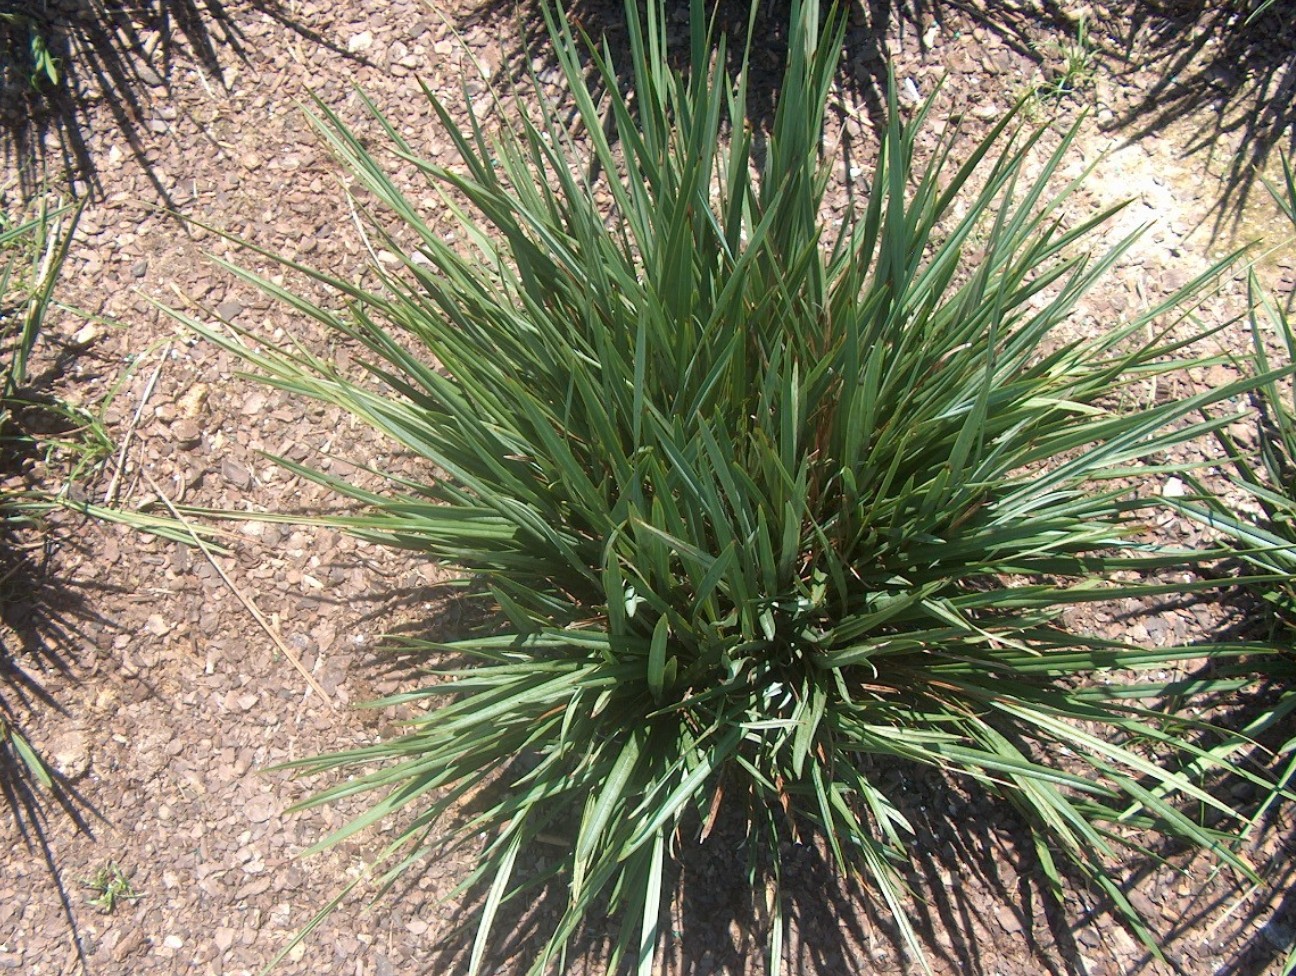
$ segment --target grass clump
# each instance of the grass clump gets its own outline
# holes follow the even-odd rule
[[[1248,279],[1251,301],[1252,373],[1271,376],[1251,394],[1255,413],[1246,420],[1255,432],[1255,447],[1249,450],[1226,428],[1215,434],[1228,459],[1226,467],[1233,491],[1247,498],[1247,505],[1211,492],[1200,480],[1190,479],[1194,493],[1174,503],[1181,512],[1218,531],[1228,539],[1239,562],[1253,575],[1250,590],[1264,600],[1270,611],[1270,637],[1278,653],[1259,658],[1233,670],[1255,673],[1266,679],[1268,694],[1248,715],[1236,747],[1254,751],[1254,740],[1269,740],[1273,753],[1260,757],[1279,771],[1274,785],[1263,793],[1252,819],[1258,824],[1273,807],[1293,802],[1296,773],[1296,737],[1291,724],[1296,709],[1296,525],[1296,390],[1290,377],[1274,376],[1275,364],[1296,364],[1296,327],[1289,308],[1262,287],[1253,269]],[[1278,205],[1296,229],[1296,172],[1284,155],[1282,185],[1268,187]],[[1281,969],[1283,976],[1296,972],[1296,950],[1288,950]],[[1277,346],[1277,361],[1269,347]]]
[[[0,213],[0,364],[1,426],[7,426],[11,421],[15,399],[28,381],[28,366],[47,312],[53,304],[53,294],[70,245],[76,214],[69,208],[42,201],[38,212],[25,220]]]
[[[67,311],[54,297],[71,246],[80,209],[43,200],[29,217],[0,216],[0,476],[0,515],[7,548],[14,548],[13,531],[39,525],[42,517],[58,507],[102,508],[86,504],[81,485],[96,473],[111,454],[114,445],[99,413],[76,405],[49,390],[59,371],[59,362],[33,376],[33,359],[51,314]]]
[[[129,876],[116,862],[110,861],[98,869],[91,878],[82,879],[81,884],[95,896],[87,899],[89,903],[97,908],[104,914],[112,914],[121,902],[139,900],[142,896],[135,891]]]
[[[1228,457],[1232,459],[1233,484],[1251,498],[1254,506],[1250,513],[1238,511],[1197,484],[1198,501],[1181,503],[1182,509],[1227,533],[1237,544],[1241,558],[1269,580],[1258,585],[1258,591],[1271,605],[1282,627],[1296,632],[1296,390],[1288,379],[1274,379],[1259,385],[1254,394],[1258,451],[1246,452],[1226,430],[1216,434]],[[1262,288],[1252,270],[1249,283],[1255,373],[1272,374],[1275,364],[1266,346],[1266,337],[1276,337],[1280,360],[1296,364],[1296,332],[1288,308]],[[1282,158],[1284,184],[1269,188],[1280,208],[1296,228],[1296,175],[1288,158]]]
[[[0,516],[6,539],[16,530],[41,526],[43,517],[58,509],[68,509],[103,520],[113,521],[180,542],[192,542],[192,532],[180,522],[162,515],[125,509],[113,497],[96,504],[90,489],[112,458],[116,446],[103,416],[125,377],[118,380],[103,400],[82,407],[55,389],[68,362],[95,340],[98,319],[55,298],[83,205],[71,207],[43,197],[27,216],[0,212],[0,478]],[[88,332],[49,342],[46,325],[52,316],[67,314],[90,325]],[[55,351],[43,359],[35,354],[43,338]],[[33,373],[33,357],[40,359],[39,370]]]
[[[449,246],[351,129],[321,104],[314,122],[362,188],[384,248],[407,259],[370,289],[284,261],[333,290],[338,303],[317,304],[260,275],[232,269],[362,348],[368,374],[359,382],[294,343],[190,324],[243,357],[268,384],[344,408],[427,462],[422,480],[392,479],[378,492],[284,459],[284,465],[359,502],[357,514],[322,521],[456,565],[497,612],[480,630],[433,648],[458,658],[432,685],[380,702],[433,705],[398,738],[296,764],[307,773],[354,772],[304,806],[375,793],[370,811],[319,844],[322,849],[394,814],[410,815],[386,853],[392,880],[427,851],[434,829],[484,846],[463,890],[481,886],[483,911],[468,968],[482,970],[499,908],[535,884],[559,883],[565,907],[532,970],[557,966],[583,923],[606,907],[624,917],[606,963],[651,973],[665,927],[667,861],[730,804],[746,812],[749,882],[779,881],[779,842],[809,826],[840,865],[865,872],[915,950],[900,873],[912,831],[872,760],[931,766],[1005,799],[1031,826],[1042,871],[1057,894],[1074,868],[1101,890],[1149,946],[1156,945],[1111,872],[1130,830],[1155,830],[1249,868],[1179,804],[1198,804],[1226,831],[1232,809],[1175,769],[1215,761],[1195,744],[1199,725],[1153,707],[1165,683],[1107,680],[1110,669],[1162,668],[1226,648],[1136,648],[1059,627],[1062,606],[1181,589],[1129,581],[1194,557],[1146,540],[1147,501],[1128,487],[1130,477],[1158,477],[1175,446],[1232,421],[1190,419],[1272,375],[1171,402],[1138,403],[1139,382],[1192,364],[1171,315],[1209,276],[1145,315],[1068,338],[1057,330],[1131,241],[1098,247],[1107,212],[1070,226],[1062,218],[1070,188],[1052,192],[1075,130],[1051,150],[1007,119],[969,152],[944,139],[929,162],[915,158],[924,111],[906,123],[894,101],[866,199],[839,230],[821,219],[831,165],[823,150],[826,106],[844,30],[840,10],[793,3],[786,70],[771,131],[758,134],[745,118],[747,70],[726,78],[701,2],[692,3],[690,76],[668,70],[663,5],[628,3],[630,71],[622,77],[610,52],[580,45],[559,13],[550,26],[577,124],[574,135],[555,107],[491,135],[427,94],[459,153],[454,168],[427,161],[373,108],[375,121],[456,219],[464,248]],[[545,878],[522,877],[518,859],[539,836],[564,840]],[[772,967],[778,969],[783,928],[777,896],[769,930]]]
[[[1082,16],[1078,21],[1074,38],[1056,39],[1044,45],[1040,51],[1048,62],[1045,80],[1039,81],[1034,90],[1035,95],[1042,100],[1059,102],[1068,96],[1093,87],[1098,69],[1094,45],[1090,37],[1088,21]]]

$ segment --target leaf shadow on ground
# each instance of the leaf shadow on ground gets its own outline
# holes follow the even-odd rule
[[[893,798],[915,832],[903,878],[913,893],[910,919],[931,959],[949,971],[985,975],[998,969],[987,933],[1021,941],[1044,974],[1059,976],[1080,972],[1080,958],[1122,924],[1104,899],[1087,890],[1078,872],[1063,870],[1080,906],[1060,907],[1048,893],[1025,825],[1010,807],[974,784],[905,763],[873,760],[868,774]],[[748,885],[745,813],[741,803],[726,803],[707,840],[700,842],[701,824],[686,821],[679,830],[677,855],[668,865],[663,891],[676,908],[671,932],[663,937],[666,972],[678,976],[712,976],[716,971],[753,976],[764,971],[767,909],[761,888]],[[787,923],[786,958],[791,973],[864,972],[911,964],[896,924],[874,892],[858,879],[842,877],[809,827],[782,843],[782,908]],[[1226,976],[1261,976],[1280,954],[1296,908],[1296,865],[1284,854],[1293,844],[1289,815],[1276,806],[1259,819],[1257,830],[1287,832],[1261,873],[1274,881],[1265,894],[1242,905],[1244,944],[1229,958]],[[560,879],[501,907],[485,970],[506,975],[528,971],[565,908],[565,890]],[[466,626],[487,620],[479,603],[457,592],[413,587],[390,593],[372,619],[388,614],[394,602],[407,609],[435,605],[441,609],[394,631],[399,635],[430,641],[452,641]],[[428,974],[461,969],[472,952],[476,915],[486,896],[485,886],[465,894],[435,948]],[[1275,670],[1273,681],[1211,704],[1210,719],[1224,728],[1239,729],[1291,691],[1289,668]],[[1230,885],[1206,888],[1184,916],[1160,933],[1168,945],[1231,911],[1238,890]],[[382,655],[369,662],[400,688],[425,677],[427,667],[453,667],[458,662],[444,655]],[[573,941],[570,959],[586,960],[593,973],[628,919],[614,918],[586,926]],[[1235,587],[1219,598],[1240,603],[1213,640],[1258,639],[1255,598]],[[521,853],[516,881],[542,880],[558,866],[561,839],[555,837]],[[1141,890],[1162,859],[1174,866],[1183,852],[1174,842],[1153,839],[1150,858],[1131,858],[1127,890]],[[492,805],[512,778],[507,770],[451,815],[467,819]],[[462,848],[429,850],[425,864],[450,864],[452,872],[475,867],[478,840]],[[417,869],[398,881],[386,898],[401,902],[421,884]],[[1261,745],[1276,749],[1289,736],[1290,722],[1256,735]],[[1207,662],[1183,675],[1183,689],[1206,677],[1218,677],[1219,664]],[[1246,804],[1239,780],[1219,781],[1210,785]],[[1145,613],[1192,607],[1190,599],[1158,604]],[[1146,972],[1154,960],[1145,953],[1130,972]],[[521,756],[516,772],[524,772],[531,757]],[[1267,775],[1278,776],[1278,759]],[[1163,705],[1178,710],[1172,696]]]
[[[844,0],[847,27],[837,72],[838,88],[830,97],[829,115],[851,115],[876,132],[886,131],[889,78],[895,45],[918,51],[936,70],[917,83],[906,77],[897,78],[900,109],[907,116],[931,96],[947,65],[927,30],[939,26],[945,38],[956,38],[971,28],[984,28],[1006,51],[1002,68],[1024,78],[1047,77],[1056,55],[1049,51],[1077,33],[1076,13],[1058,0],[1039,0],[1031,10],[1009,0]],[[530,73],[547,83],[559,74],[543,16],[547,0],[481,0],[459,19],[458,29],[466,33],[487,24],[498,25],[500,36],[507,39],[497,80],[526,89]],[[748,80],[746,114],[755,131],[757,161],[773,121],[787,60],[788,0],[759,3],[752,34],[754,41]],[[574,33],[611,52],[614,67],[628,73],[631,60],[623,5],[617,0],[568,0],[566,4]],[[728,52],[727,74],[738,74],[751,19],[749,0],[716,0],[705,5]],[[675,70],[690,71],[688,3],[667,7],[669,57]],[[952,105],[965,107],[951,115],[951,121],[962,118],[967,106],[978,103],[980,95],[956,90],[951,94]],[[859,147],[860,158],[850,158],[851,147],[841,146],[848,170],[872,154],[872,147]],[[597,89],[599,81],[592,70],[586,80]],[[1012,100],[1023,94],[1004,88]]]
[[[853,93],[863,102],[863,113],[877,125],[885,123],[887,98],[887,34],[893,30],[922,32],[920,25],[935,16],[941,3],[930,0],[848,0],[849,24],[838,74],[845,90]],[[787,0],[773,0],[761,4],[756,14],[748,90],[748,117],[759,132],[767,130],[773,121],[775,105],[786,62],[789,7]],[[542,75],[555,65],[545,24],[543,0],[484,0],[463,17],[458,27],[463,31],[487,21],[498,22],[517,18],[516,48],[506,51],[504,73],[511,82],[520,82],[531,69]],[[616,0],[570,0],[566,5],[575,33],[582,33],[601,48],[606,44],[618,69],[629,71],[630,58],[624,6]],[[750,18],[750,4],[745,0],[718,0],[705,6],[714,17],[717,33],[726,39],[729,73],[738,73]],[[672,66],[678,70],[689,69],[689,7],[685,2],[668,9],[668,41]]]
[[[1219,776],[1209,785],[1213,793],[1235,798],[1242,813],[1251,820],[1243,849],[1251,855],[1264,886],[1228,892],[1208,902],[1176,926],[1176,933],[1236,916],[1245,925],[1246,945],[1217,971],[1223,976],[1258,976],[1271,971],[1276,961],[1296,950],[1296,858],[1296,802],[1275,792],[1279,788],[1292,791],[1296,782],[1296,655],[1291,648],[1290,630],[1274,618],[1267,604],[1253,591],[1236,586],[1222,595],[1241,622],[1221,638],[1264,642],[1275,649],[1237,664],[1203,668],[1226,676],[1232,672],[1255,679],[1245,689],[1222,702],[1210,703],[1212,720],[1222,728],[1247,734],[1255,744],[1248,750],[1244,767],[1276,785],[1274,790],[1260,787],[1238,776]]]
[[[42,709],[65,713],[65,707],[47,687],[50,677],[61,683],[76,683],[79,673],[73,658],[94,639],[87,629],[87,624],[112,625],[93,608],[101,602],[103,592],[125,592],[119,588],[82,581],[72,585],[53,574],[49,568],[54,550],[79,544],[66,539],[55,542],[42,527],[25,532],[6,517],[0,533],[0,724],[21,731],[31,716]],[[8,748],[0,752],[5,792],[20,831],[25,828],[22,813],[42,806],[26,765]],[[50,768],[49,797],[70,816],[81,830],[90,833],[89,818],[102,819],[71,783]],[[45,536],[32,542],[31,535]],[[97,591],[90,597],[85,591]]]
[[[1067,976],[1080,971],[1063,962],[1079,955],[1068,922],[1044,893],[1024,826],[1000,802],[959,789],[939,773],[894,765],[877,773],[906,792],[895,794],[916,832],[904,881],[914,893],[909,920],[931,961],[969,976],[996,973],[999,963],[981,949],[990,917],[1021,941],[1043,974]],[[702,825],[691,820],[681,824],[676,857],[668,861],[663,882],[664,898],[675,905],[670,931],[662,936],[663,972],[676,976],[756,976],[766,970],[769,907],[764,892],[747,885],[746,817],[740,804],[726,803],[706,840],[697,841]],[[802,842],[787,837],[780,849],[783,876],[781,904],[786,926],[785,971],[795,974],[887,972],[913,963],[898,926],[875,892],[856,877],[844,877],[807,825],[797,829]],[[484,970],[505,975],[527,973],[565,909],[565,888],[553,881],[532,894],[501,906]],[[468,893],[454,911],[452,929],[439,940],[428,974],[462,970],[472,950],[477,914],[486,896],[486,885]],[[597,972],[622,925],[637,925],[637,920],[618,917],[585,926],[571,943],[568,960],[585,960],[573,972]],[[543,844],[519,856],[519,882],[539,879],[556,866],[555,849]],[[468,817],[502,788],[508,774],[459,814]],[[948,804],[952,795],[967,798],[948,815],[937,815],[928,803]],[[1042,918],[1053,944],[1042,945],[1033,929]]]
[[[1229,756],[1248,772],[1292,790],[1296,756],[1292,749],[1296,703],[1296,657],[1281,648],[1265,602],[1248,588],[1222,585],[1220,590],[1160,599],[1116,618],[1131,621],[1205,606],[1221,613],[1221,621],[1201,642],[1255,644],[1258,653],[1240,660],[1202,658],[1174,677],[1159,700],[1149,705],[1159,712],[1203,718],[1209,727],[1184,726],[1180,734],[1202,750],[1216,749],[1230,732],[1248,736],[1252,745]],[[1224,818],[1216,811],[1198,810],[1202,824],[1245,835],[1235,846],[1253,865],[1265,884],[1255,887],[1239,874],[1229,883],[1200,885],[1190,901],[1160,934],[1173,962],[1176,942],[1191,933],[1220,933],[1220,944],[1230,942],[1232,932],[1242,932],[1240,944],[1219,960],[1215,970],[1223,976],[1264,976],[1296,943],[1296,863],[1290,855],[1296,848],[1296,804],[1237,774],[1217,771],[1198,775],[1209,794],[1227,799],[1250,824]],[[1124,883],[1133,900],[1158,887],[1152,878],[1163,862],[1174,872],[1182,865],[1182,847],[1161,837],[1150,844],[1152,856],[1132,863]],[[1232,575],[1246,575],[1246,564],[1225,562],[1215,568],[1223,585]],[[1203,696],[1197,693],[1204,683],[1235,680],[1239,688]],[[1130,970],[1131,975],[1151,970],[1154,960],[1149,952]],[[1092,924],[1117,924],[1102,907],[1091,914]],[[1156,904],[1135,900],[1136,908],[1147,913]]]
[[[0,795],[22,846],[40,856],[82,965],[89,970],[72,903],[50,839],[50,817],[65,816],[79,832],[93,837],[92,822],[105,819],[74,783],[55,768],[25,731],[36,713],[44,711],[67,712],[47,686],[50,675],[62,685],[77,681],[73,656],[88,639],[83,626],[96,617],[91,602],[80,591],[49,572],[53,543],[48,535],[33,542],[5,517],[0,533],[0,730],[7,732],[0,744]],[[30,744],[43,768],[43,779],[32,767],[30,757],[21,755],[11,736],[15,734]]]
[[[102,192],[96,159],[86,141],[97,106],[103,104],[132,156],[169,209],[177,208],[172,192],[158,177],[156,151],[150,149],[150,124],[165,125],[155,113],[167,103],[172,73],[182,61],[194,64],[208,90],[225,89],[223,70],[233,60],[248,61],[249,43],[222,0],[140,0],[129,5],[113,0],[18,0],[28,21],[10,23],[0,17],[0,52],[17,52],[27,45],[28,30],[38,32],[57,61],[60,77],[57,83],[28,79],[22,71],[6,71],[0,79],[0,154],[8,171],[18,174],[19,191],[28,198],[51,181],[70,179],[78,196]],[[344,58],[356,58],[306,26],[282,0],[247,0],[252,11],[275,20],[303,38]]]
[[[1260,178],[1281,151],[1296,152],[1296,25],[1283,4],[1276,4],[1248,23],[1243,4],[1187,2],[1183,0],[1148,0],[1137,8],[1138,16],[1120,25],[1123,33],[1118,37],[1132,72],[1154,72],[1156,81],[1135,85],[1142,97],[1123,112],[1117,124],[1131,142],[1164,134],[1178,123],[1191,123],[1193,135],[1182,152],[1204,158],[1208,169],[1220,178],[1223,190],[1214,210],[1213,232],[1217,237],[1238,227],[1255,191],[1265,192]]]
[[[910,921],[933,961],[970,976],[995,972],[998,961],[982,949],[987,929],[996,925],[1022,944],[1047,976],[1073,976],[1066,961],[1078,958],[1072,920],[1047,894],[1026,826],[1008,805],[975,786],[911,764],[874,760],[869,770],[916,830],[903,880],[913,892]],[[752,976],[763,971],[769,914],[760,889],[748,885],[747,815],[741,801],[726,802],[706,839],[699,841],[703,826],[694,819],[680,825],[676,857],[669,859],[662,889],[675,910],[671,931],[663,936],[665,972],[678,976],[707,976],[719,972]],[[866,972],[911,961],[898,926],[878,895],[859,878],[842,876],[811,826],[804,825],[782,843],[782,907],[787,926],[786,955],[790,973]],[[484,971],[503,974],[526,973],[565,910],[565,886],[549,876],[560,864],[561,838],[547,838],[519,855],[514,883],[547,882],[499,908]],[[440,608],[391,631],[394,639],[447,642],[488,620],[479,602],[457,590],[407,588],[376,598],[372,620],[403,616],[416,607]],[[488,879],[454,906],[448,931],[440,933],[427,974],[462,970],[472,952],[477,916],[490,887]],[[361,665],[396,691],[426,680],[427,669],[472,664],[447,653],[380,653]],[[586,925],[573,940],[568,959],[586,960],[594,973],[615,939],[620,925],[637,925],[635,919],[613,918]],[[526,771],[535,758],[523,755],[449,815],[463,822],[493,805],[513,777]],[[430,847],[422,863],[466,871],[475,868],[478,839],[464,847]],[[417,901],[422,872],[417,867],[396,882],[383,901],[400,904]],[[1078,888],[1084,881],[1063,869]]]

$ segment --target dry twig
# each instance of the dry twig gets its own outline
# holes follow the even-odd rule
[[[201,550],[225,584],[270,638],[276,646],[298,671],[310,687],[332,711],[337,712],[338,708],[295,653],[247,595],[238,588],[186,517],[177,509],[162,489],[148,473],[144,471],[143,475],[154,491],[166,506],[173,517],[183,525],[197,546]]]

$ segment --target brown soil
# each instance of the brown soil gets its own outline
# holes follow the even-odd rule
[[[382,838],[364,837],[304,861],[299,853],[343,821],[345,809],[283,813],[310,790],[269,765],[374,739],[394,716],[347,707],[417,680],[385,668],[378,637],[401,627],[452,634],[460,607],[436,587],[443,573],[425,559],[388,553],[334,533],[261,520],[231,525],[227,554],[213,556],[107,525],[63,519],[51,551],[30,553],[4,616],[4,645],[14,661],[6,688],[31,739],[63,776],[57,801],[3,772],[13,816],[0,811],[0,970],[34,974],[256,973],[378,849]],[[451,100],[473,59],[495,78],[548,67],[535,6],[406,0],[149,0],[124,6],[96,0],[48,0],[69,83],[57,97],[4,89],[5,191],[12,202],[41,183],[89,198],[59,297],[96,317],[92,343],[74,315],[51,323],[50,348],[62,351],[55,389],[80,403],[103,403],[121,457],[88,493],[102,498],[117,467],[116,501],[142,507],[163,494],[176,503],[258,512],[318,511],[334,502],[258,452],[402,465],[347,419],[245,381],[230,357],[192,339],[156,303],[322,344],[319,333],[212,264],[213,254],[265,267],[190,218],[351,279],[370,260],[339,189],[339,172],[309,128],[300,105],[311,92],[347,119],[360,118],[357,84],[426,152],[443,160],[451,148],[418,90],[419,79]],[[961,115],[970,138],[1027,91],[1058,79],[1080,15],[1091,25],[1095,70],[1074,93],[1041,99],[1035,111],[1069,118],[1089,107],[1075,166],[1101,158],[1080,202],[1090,207],[1133,198],[1118,227],[1155,223],[1085,312],[1099,326],[1168,293],[1241,238],[1287,239],[1255,176],[1293,143],[1296,32],[1280,10],[1252,29],[1213,4],[1178,0],[904,0],[866,2],[853,11],[839,107],[843,172],[870,163],[888,67],[923,97],[944,77],[933,118]],[[1019,826],[1001,811],[942,782],[895,770],[913,805],[915,915],[937,973],[1264,973],[1296,938],[1296,900],[1288,895],[1290,820],[1259,832],[1249,854],[1275,884],[1254,891],[1170,851],[1171,868],[1130,864],[1131,897],[1165,939],[1171,965],[1151,961],[1102,904],[1077,885],[1062,910],[1051,908]],[[453,905],[441,902],[471,859],[441,858],[371,910],[352,899],[278,971],[365,976],[445,972],[464,952]],[[894,926],[863,889],[833,877],[812,847],[787,851],[793,973],[911,972]],[[723,829],[680,866],[680,900],[669,973],[764,973],[757,909]],[[1140,642],[1173,643],[1246,626],[1246,609],[1207,601],[1093,612],[1088,624]],[[81,882],[115,863],[140,897],[100,912]],[[1296,282],[1296,253],[1286,245],[1260,265],[1266,284],[1287,298]],[[590,32],[615,31],[619,4],[577,0],[576,14]],[[1241,308],[1242,283],[1233,279],[1202,314],[1216,317]],[[498,972],[528,961],[527,925],[521,923]],[[769,45],[759,98],[773,100],[778,51]],[[484,85],[471,81],[472,107],[491,123]]]

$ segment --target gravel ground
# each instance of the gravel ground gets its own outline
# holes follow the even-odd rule
[[[438,587],[443,572],[426,560],[386,552],[334,533],[261,520],[231,525],[226,554],[208,555],[112,526],[64,521],[51,551],[27,559],[22,598],[4,606],[4,644],[13,661],[8,691],[28,733],[63,776],[62,803],[31,795],[5,770],[13,816],[0,814],[0,970],[34,974],[255,974],[380,847],[367,836],[305,860],[297,855],[343,821],[346,809],[284,814],[310,787],[265,768],[295,757],[371,741],[400,716],[347,708],[410,682],[375,653],[383,632],[452,633],[463,609]],[[212,257],[265,266],[208,227],[354,278],[369,259],[339,188],[340,173],[309,128],[301,106],[311,93],[346,119],[360,119],[359,85],[422,151],[444,160],[450,146],[418,88],[421,81],[459,105],[460,76],[475,63],[493,80],[549,69],[534,7],[406,0],[141,0],[48,0],[69,80],[59,96],[34,95],[7,73],[0,108],[4,197],[11,204],[43,185],[88,199],[59,296],[95,319],[65,317],[50,326],[60,395],[105,408],[120,453],[110,491],[125,506],[158,500],[255,512],[318,511],[335,503],[258,452],[303,459],[325,452],[398,469],[407,464],[342,417],[246,382],[229,356],[186,336],[158,303],[270,332],[282,329],[323,350],[328,339],[234,280]],[[1087,107],[1073,170],[1099,160],[1077,209],[1133,199],[1117,226],[1154,225],[1085,309],[1078,328],[1101,326],[1172,291],[1236,241],[1278,231],[1254,175],[1291,144],[1296,33],[1283,16],[1246,31],[1210,4],[1113,0],[1109,3],[885,0],[854,9],[833,130],[844,183],[872,161],[887,65],[910,93],[936,94],[934,121],[960,117],[970,139],[1024,93],[1058,82],[1085,15],[1093,57],[1077,92],[1039,99],[1034,111],[1070,119]],[[915,822],[914,912],[938,974],[1263,973],[1296,937],[1296,906],[1288,895],[1290,823],[1260,833],[1250,853],[1276,884],[1253,892],[1171,855],[1172,868],[1130,865],[1131,898],[1166,939],[1171,965],[1152,962],[1105,910],[1080,892],[1050,908],[1018,824],[951,784],[898,770]],[[445,972],[466,950],[448,894],[472,856],[446,856],[371,909],[354,898],[277,971],[365,976]],[[793,973],[911,972],[890,918],[852,881],[835,878],[812,847],[787,851]],[[740,858],[723,827],[682,863],[670,973],[763,973],[758,907],[742,885]],[[1086,623],[1140,642],[1171,643],[1248,626],[1245,606],[1206,603],[1095,609]],[[541,902],[517,919],[496,971],[522,966],[553,907]],[[136,894],[105,911],[85,882],[117,866]],[[1296,259],[1290,246],[1261,263],[1265,284],[1291,297]],[[589,0],[574,10],[587,29],[617,37],[617,5]],[[1231,280],[1201,314],[1235,315],[1244,290]],[[778,49],[764,48],[756,96],[773,101]],[[473,113],[495,124],[485,82],[474,75],[467,89]],[[1202,387],[1227,380],[1228,370],[1192,377]],[[1167,523],[1166,535],[1191,539],[1192,529]]]

